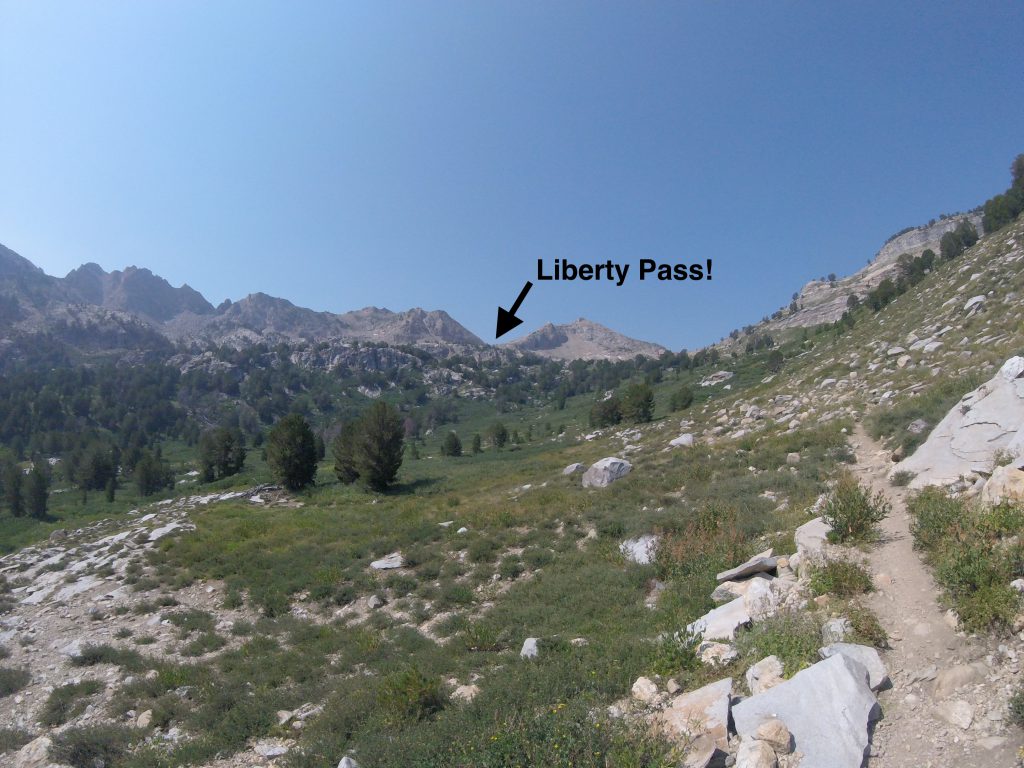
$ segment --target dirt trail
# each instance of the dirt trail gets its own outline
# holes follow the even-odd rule
[[[970,638],[954,630],[953,619],[937,602],[941,592],[913,547],[906,504],[906,489],[893,487],[886,477],[892,466],[888,454],[858,426],[852,441],[859,461],[853,469],[873,492],[881,491],[892,502],[892,512],[882,524],[882,538],[868,555],[876,588],[867,601],[890,636],[891,649],[883,654],[893,687],[878,696],[885,715],[875,729],[868,765],[874,768],[1017,765],[1018,750],[1024,742],[1020,730],[1004,723],[1006,691],[1020,683],[1019,642],[1015,639],[1000,647],[996,642]],[[959,671],[970,682],[941,699],[936,696],[935,677],[955,667],[970,667]],[[972,710],[971,726],[964,728],[945,721],[939,711],[957,706],[961,713]]]

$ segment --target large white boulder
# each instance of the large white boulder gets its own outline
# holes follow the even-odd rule
[[[914,475],[909,487],[918,489],[931,485],[948,485],[972,473],[987,473],[992,470],[997,452],[1007,453],[1014,457],[1022,457],[1024,451],[1024,356],[1008,359],[992,379],[966,395],[948,412],[914,454],[895,465],[893,472],[908,472]]]
[[[738,628],[750,624],[751,616],[748,610],[745,596],[735,599],[710,611],[687,626],[686,630],[688,634],[699,637],[704,640],[733,640]]]
[[[583,487],[603,488],[627,475],[633,467],[628,461],[615,457],[606,457],[594,463],[584,474],[582,478]]]
[[[673,447],[692,447],[694,444],[694,435],[691,433],[685,433],[670,441],[669,445]]]
[[[798,673],[789,680],[741,702],[731,709],[737,732],[743,738],[753,738],[762,722],[776,718],[784,722],[794,737],[794,750],[803,754],[800,768],[861,768],[869,742],[868,725],[880,716],[879,705],[868,684],[868,672],[860,663],[844,655],[837,654]]]

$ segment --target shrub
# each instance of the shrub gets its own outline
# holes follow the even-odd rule
[[[832,594],[841,597],[847,597],[871,591],[873,587],[870,575],[864,567],[857,563],[847,560],[829,560],[823,565],[814,568],[811,573],[809,587],[814,595]]]
[[[592,427],[600,428],[614,425],[620,423],[623,416],[622,409],[622,405],[618,397],[613,396],[597,401],[591,408],[589,416],[589,422]]]
[[[85,645],[80,654],[71,658],[72,666],[93,666],[99,664],[111,664],[119,666],[129,671],[136,672],[147,670],[150,666],[142,655],[132,650],[120,649],[106,644],[102,645]]]
[[[949,538],[954,527],[959,525],[966,517],[966,511],[963,502],[948,495],[938,488],[927,488],[909,501],[908,508],[912,518],[911,531],[916,547],[932,554],[941,549]]]
[[[849,620],[853,631],[847,641],[880,648],[889,648],[888,635],[873,612],[856,601],[849,601],[842,612]]]
[[[851,472],[844,470],[839,476],[836,486],[825,505],[822,514],[822,519],[832,527],[828,538],[834,542],[862,542],[874,538],[877,532],[877,524],[887,516],[891,510],[891,506],[880,491],[873,498],[858,482]]]
[[[455,431],[449,431],[442,443],[441,448],[442,456],[459,457],[462,455],[462,446],[461,441]]]
[[[622,416],[635,423],[650,422],[653,416],[654,404],[654,397],[652,388],[646,383],[630,384],[625,390],[622,399],[621,406]]]
[[[33,735],[25,731],[11,728],[0,728],[0,754],[7,752],[11,752],[19,749],[33,739]]]
[[[447,698],[443,691],[441,679],[424,675],[417,667],[409,667],[404,670],[390,674],[382,682],[377,698],[377,704],[385,722],[390,726],[395,726],[424,719],[443,709],[447,702]]]
[[[688,386],[683,386],[673,392],[670,398],[670,407],[672,411],[684,410],[690,407],[694,400],[694,394],[692,389]]]
[[[103,688],[102,684],[95,680],[85,680],[76,684],[69,684],[57,687],[50,694],[40,716],[40,720],[44,725],[52,727],[59,726],[75,718],[85,710],[86,703],[84,699],[99,692]]]
[[[782,662],[787,678],[819,660],[818,650],[821,646],[821,627],[814,615],[800,611],[783,611],[755,624],[751,630],[739,633],[736,638],[736,648],[741,656],[753,662],[774,654]]]
[[[95,768],[99,765],[117,765],[119,760],[123,758],[136,735],[133,729],[122,726],[99,725],[69,729],[52,736],[52,743],[49,750],[49,757],[56,762],[70,765],[76,768]]]
[[[904,470],[900,470],[892,475],[891,482],[893,486],[902,487],[909,485],[916,475],[912,472]]]
[[[1018,727],[1024,727],[1024,686],[1018,686],[1017,690],[1011,695],[1008,701],[1008,710],[1010,723]]]
[[[31,679],[31,676],[27,670],[4,667],[0,667],[0,697],[4,697],[12,694],[27,686]]]

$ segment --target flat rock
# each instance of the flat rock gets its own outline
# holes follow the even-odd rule
[[[877,691],[889,681],[887,670],[876,649],[872,647],[852,643],[836,642],[819,649],[819,654],[822,659],[826,659],[834,655],[839,654],[849,657],[862,664],[868,672],[870,689]]]
[[[938,699],[943,699],[953,694],[957,689],[980,682],[984,676],[984,668],[980,669],[972,665],[956,665],[943,670],[936,675],[933,690],[933,696]]]
[[[676,697],[672,700],[667,708],[658,715],[657,724],[662,732],[667,736],[684,742],[688,742],[703,734],[710,736],[719,748],[726,748],[728,741],[728,730],[730,703],[732,691],[732,678],[725,678],[696,690]]]
[[[968,702],[960,700],[947,700],[938,704],[936,708],[936,714],[943,720],[952,725],[960,728],[966,730],[971,727],[974,717],[974,709]]]
[[[740,597],[710,611],[690,624],[686,628],[687,633],[700,637],[705,640],[733,640],[737,629],[750,623],[751,617],[748,611],[745,597]]]
[[[778,559],[772,556],[774,550],[770,548],[756,555],[742,564],[731,569],[718,573],[716,577],[719,584],[725,582],[738,580],[759,573],[776,571]]]
[[[711,666],[719,666],[727,664],[733,661],[738,657],[738,653],[731,645],[713,641],[703,641],[698,645],[697,654],[702,663]]]
[[[802,753],[801,768],[861,768],[868,745],[868,725],[880,716],[880,708],[869,687],[867,670],[853,659],[837,654],[797,673],[793,678],[762,693],[744,700],[731,709],[737,732],[741,737],[753,737],[764,721],[776,718],[781,719],[792,733],[795,751]]]
[[[585,471],[587,467],[583,464],[578,462],[569,465],[563,469],[562,474],[566,476],[571,475]]]
[[[371,562],[370,567],[377,570],[384,570],[395,569],[404,567],[405,563],[404,557],[398,552],[395,552],[375,561]]]
[[[685,433],[670,441],[669,445],[673,447],[692,447],[694,444],[694,435],[690,433]]]
[[[582,480],[583,487],[590,488],[601,488],[606,487],[615,481],[629,474],[633,467],[628,461],[615,457],[606,457],[594,463],[584,474]]]

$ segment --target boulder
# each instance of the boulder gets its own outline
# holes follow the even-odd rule
[[[725,678],[688,693],[682,694],[672,699],[668,707],[658,715],[656,726],[668,737],[684,742],[689,742],[703,734],[710,736],[719,748],[726,748],[728,741],[729,714],[732,691],[732,678]]]
[[[566,476],[586,471],[586,465],[577,462],[569,465],[563,469],[562,475]]]
[[[909,472],[915,475],[909,488],[918,489],[931,485],[949,485],[970,474],[987,474],[994,466],[996,453],[1001,452],[1016,458],[1024,454],[1024,385],[1024,357],[1013,357],[1006,361],[994,377],[963,397],[932,430],[927,439],[912,455],[895,465],[893,472]]]
[[[718,573],[716,579],[720,585],[724,582],[736,580],[759,573],[775,571],[777,567],[777,558],[772,556],[773,550],[769,548],[751,558],[737,567]]]
[[[356,760],[349,756],[344,756],[341,760],[336,768],[360,768],[360,767]]]
[[[632,470],[632,465],[627,461],[614,457],[606,457],[594,463],[584,474],[582,480],[583,487],[592,488],[602,488],[627,475]]]
[[[869,674],[869,686],[873,691],[877,691],[889,681],[887,670],[876,649],[868,646],[841,642],[837,642],[819,649],[819,654],[822,659],[826,659],[837,654],[843,655],[853,659],[863,665]]]
[[[395,552],[388,555],[383,558],[371,562],[370,567],[376,570],[386,570],[404,567],[405,563],[404,558],[399,552]]]
[[[742,737],[753,737],[762,724],[771,719],[781,719],[788,727],[793,737],[795,750],[803,754],[800,768],[861,768],[869,741],[868,725],[881,715],[878,703],[869,687],[867,670],[853,659],[837,654],[797,673],[791,679],[764,692],[744,700],[732,708],[736,731]]]
[[[763,573],[757,573],[752,578],[739,581],[725,581],[717,586],[711,595],[712,600],[718,603],[728,602],[738,597],[742,597],[746,595],[752,584],[758,580],[768,580],[772,578],[769,574]]]
[[[646,704],[650,703],[658,695],[658,685],[646,677],[640,677],[634,683],[631,689],[632,698]]]
[[[827,545],[827,537],[832,528],[821,517],[817,517],[812,520],[798,527],[793,535],[799,557],[799,564],[801,569],[819,561],[824,558]]]
[[[654,562],[657,546],[659,540],[658,536],[648,534],[623,541],[619,546],[619,550],[628,561],[643,565],[647,565]]]
[[[798,452],[789,452],[786,457],[786,461],[787,465],[794,466],[799,464],[801,460],[801,454]]]
[[[768,743],[750,737],[741,739],[735,758],[735,768],[777,768],[778,762],[774,751]]]
[[[781,662],[776,656],[772,655],[765,658],[751,666],[746,673],[746,680],[752,695],[757,695],[784,682],[783,673],[783,666]]]
[[[788,728],[782,720],[775,718],[764,721],[760,724],[754,734],[755,739],[766,742],[776,754],[786,755],[792,751],[792,736]]]
[[[993,471],[991,476],[986,482],[981,493],[981,500],[984,504],[994,506],[1006,501],[1011,502],[1017,502],[1024,501],[1024,471],[1013,465],[999,466]]]
[[[24,745],[13,757],[13,768],[43,768],[49,765],[48,752],[51,745],[51,739],[47,736],[40,736]]]
[[[751,617],[747,609],[745,597],[740,597],[710,611],[690,624],[686,628],[687,633],[699,637],[704,640],[733,640],[737,629],[750,623]]]
[[[669,445],[673,447],[692,447],[694,444],[694,435],[690,433],[685,433],[670,441]]]
[[[524,640],[519,657],[526,659],[537,658],[539,651],[538,642],[538,638],[531,637]]]
[[[821,634],[824,645],[830,645],[843,642],[853,631],[852,624],[848,618],[844,617],[839,617],[826,620],[822,626]]]

